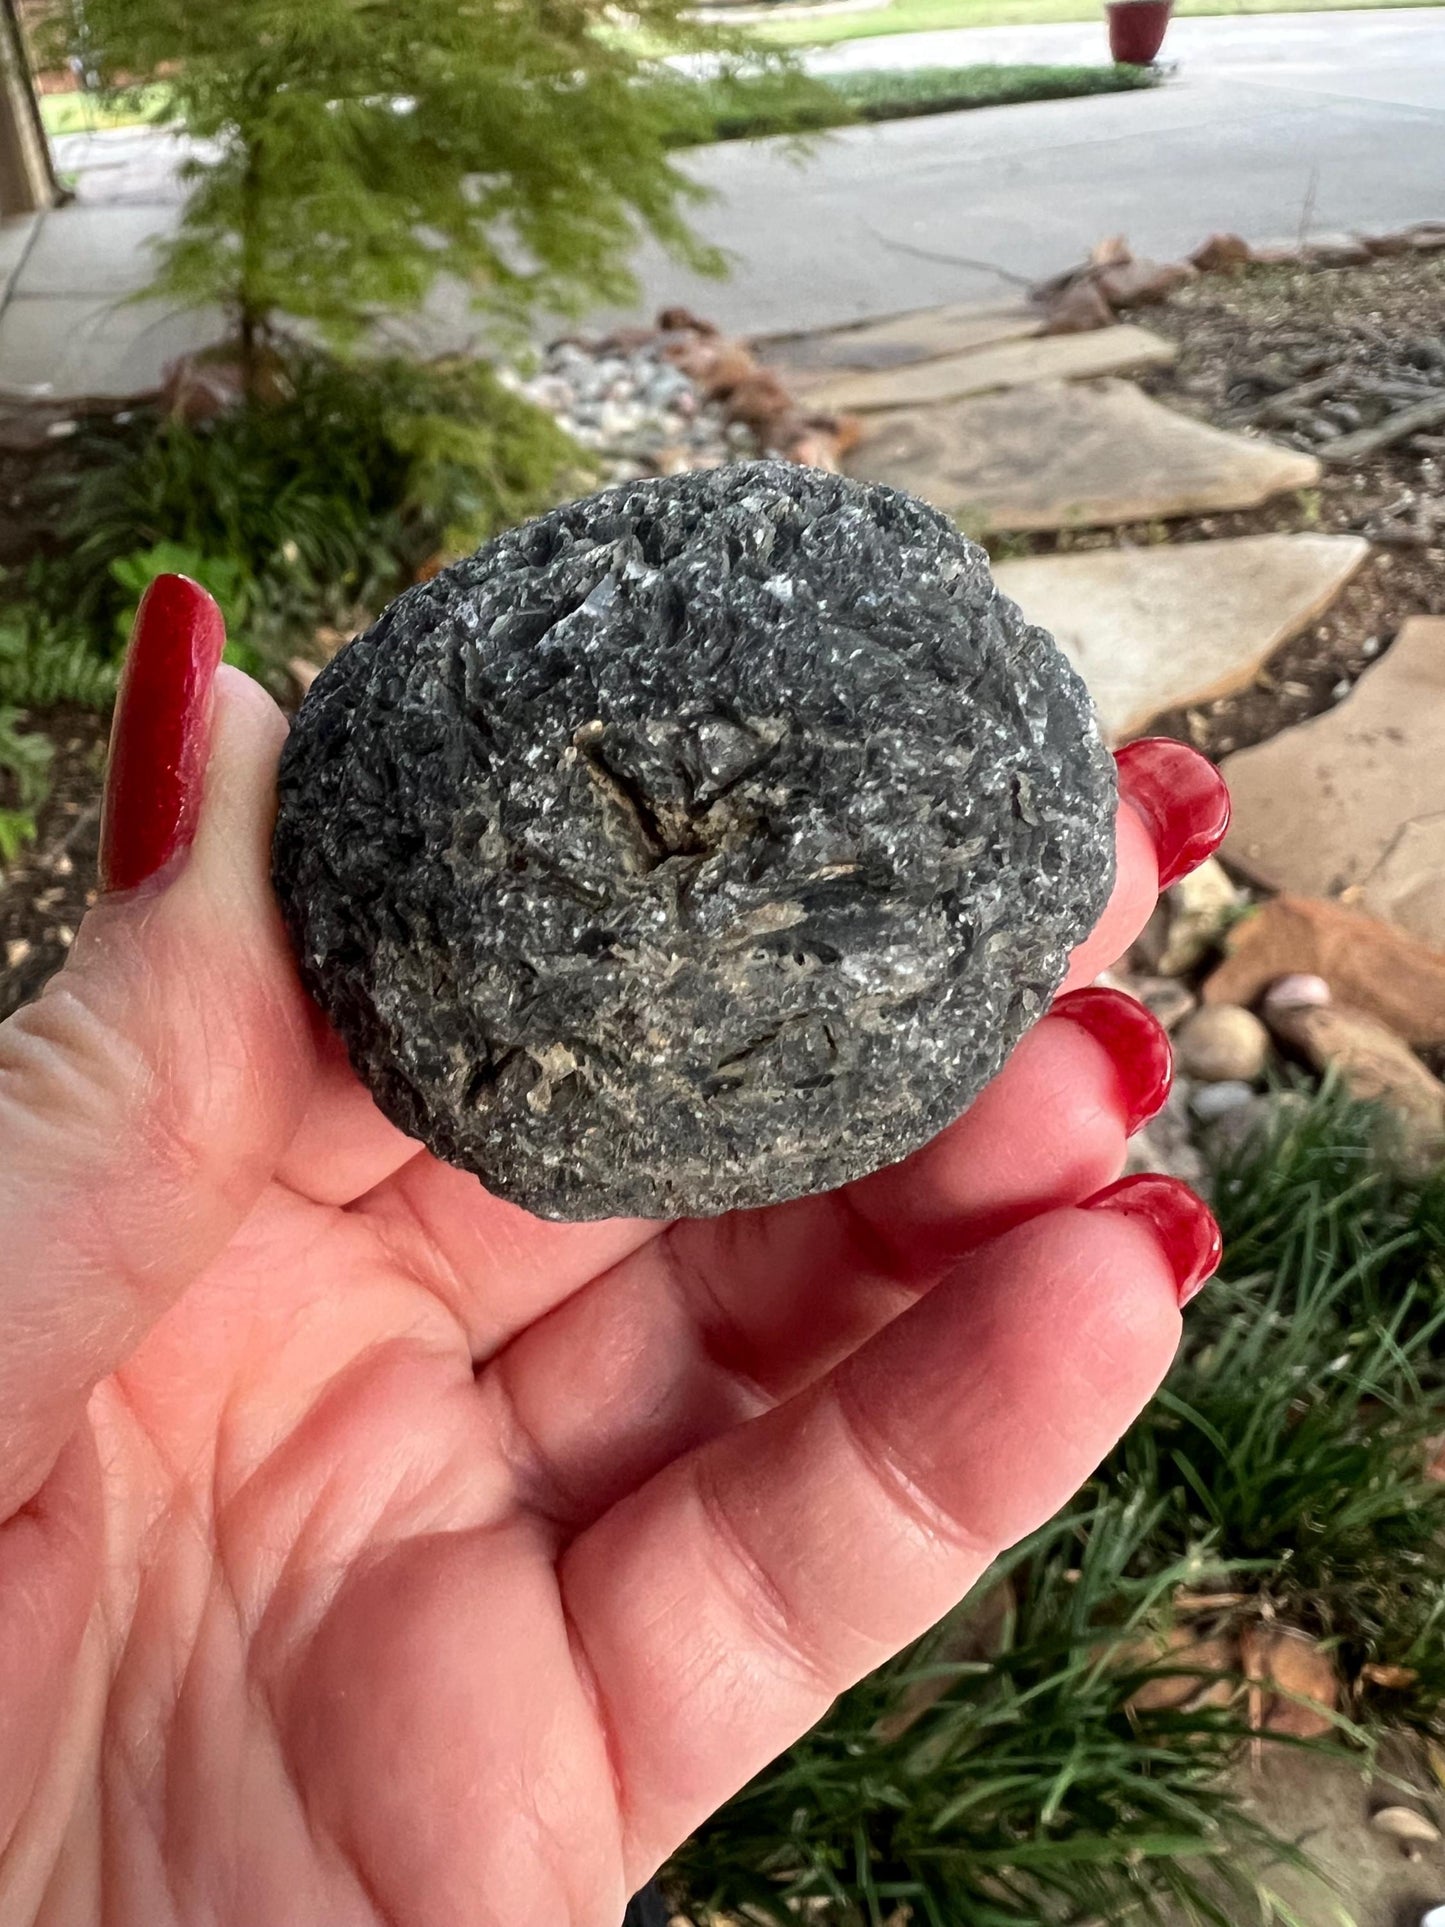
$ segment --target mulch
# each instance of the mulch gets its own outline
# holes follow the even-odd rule
[[[1411,527],[1438,504],[1445,523],[1445,455],[1401,443],[1346,466],[1326,465],[1319,487],[1246,513],[1201,517],[1168,526],[1168,540],[1306,530],[1359,533],[1384,542],[1323,617],[1273,654],[1252,686],[1229,698],[1159,717],[1153,727],[1218,757],[1267,738],[1336,704],[1412,615],[1445,613],[1445,525],[1436,531],[1440,541],[1419,541]],[[1177,363],[1140,384],[1162,402],[1222,426],[1233,426],[1268,390],[1259,377],[1287,379],[1303,367],[1378,368],[1419,359],[1428,343],[1445,351],[1445,255],[1392,256],[1355,269],[1254,269],[1236,278],[1208,275],[1142,318],[1181,345]],[[1158,539],[1158,529],[1116,531],[1121,539]],[[1298,445],[1322,447],[1305,435]]]
[[[99,833],[101,782],[108,720],[85,710],[55,711],[44,719],[55,745],[51,792],[37,814],[37,839],[5,873],[0,890],[0,1020],[34,997],[63,962],[86,909],[94,899]]]

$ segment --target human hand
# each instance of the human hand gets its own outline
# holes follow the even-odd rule
[[[217,663],[220,620],[199,590],[168,577],[148,597],[120,706],[108,795],[103,896],[61,973],[0,1038],[0,1922],[434,1927],[618,1927],[627,1896],[710,1811],[823,1713],[835,1694],[941,1616],[997,1555],[1065,1501],[1153,1393],[1178,1341],[1180,1301],[1212,1268],[1212,1221],[1179,1185],[1147,1178],[1113,1192],[1127,1133],[1164,1095],[1169,1050],[1153,1019],[1113,991],[1056,1004],[965,1116],[917,1155],[842,1192],[712,1221],[567,1225],[537,1221],[421,1151],[382,1120],[299,987],[268,885],[268,843],[283,718],[259,688]],[[1223,787],[1192,752],[1164,744],[1124,752],[1118,888],[1069,979],[1084,985],[1137,934],[1165,872],[1197,863],[1224,833]]]

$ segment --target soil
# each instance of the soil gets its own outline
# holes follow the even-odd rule
[[[107,719],[85,710],[54,711],[45,721],[55,743],[51,792],[37,813],[37,837],[19,860],[5,871],[0,891],[0,1020],[34,997],[65,958],[86,909],[94,901],[102,771],[107,727]]]
[[[1352,464],[1325,467],[1320,486],[1249,511],[1113,532],[1111,540],[1158,541],[1308,529],[1366,534],[1380,546],[1324,617],[1274,654],[1250,688],[1210,705],[1160,716],[1152,729],[1188,741],[1215,758],[1267,738],[1339,701],[1412,614],[1445,614],[1445,525],[1420,541],[1433,506],[1445,517],[1445,450],[1427,453],[1405,441]],[[1236,277],[1206,276],[1145,317],[1149,326],[1181,343],[1178,362],[1140,383],[1165,404],[1233,429],[1275,383],[1333,366],[1379,368],[1418,357],[1423,344],[1445,351],[1445,254],[1388,257],[1358,269],[1257,269]],[[1298,446],[1327,446],[1303,435]]]
[[[1185,541],[1272,531],[1318,530],[1365,533],[1381,545],[1325,616],[1274,655],[1249,688],[1230,698],[1157,717],[1150,732],[1178,736],[1216,758],[1263,739],[1338,702],[1413,613],[1445,613],[1445,438],[1435,450],[1404,442],[1349,466],[1326,466],[1320,485],[1252,511],[1034,538],[1010,545],[1009,552]],[[1144,316],[1150,327],[1180,342],[1178,363],[1145,379],[1142,386],[1172,407],[1232,428],[1275,391],[1338,364],[1346,373],[1395,368],[1445,387],[1445,254],[1409,254],[1350,269],[1263,268],[1202,278]],[[72,710],[46,720],[57,746],[52,794],[40,813],[38,842],[0,879],[0,1017],[34,995],[63,958],[93,889],[104,720]],[[44,540],[31,489],[39,470],[54,479],[84,454],[83,444],[16,447],[0,426],[0,498],[9,510],[0,561],[17,563],[16,542]],[[1315,446],[1328,429],[1311,417],[1300,432],[1301,445]],[[1289,440],[1297,430],[1270,430]]]

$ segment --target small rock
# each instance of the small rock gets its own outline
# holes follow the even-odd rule
[[[1187,257],[1191,264],[1202,272],[1235,271],[1252,262],[1253,252],[1249,243],[1237,234],[1230,232],[1213,233]]]
[[[1381,1104],[1391,1113],[1399,1129],[1404,1160],[1412,1168],[1429,1168],[1445,1149],[1445,1084],[1435,1077],[1391,1029],[1365,1013],[1338,1005],[1274,1007],[1268,1013],[1274,1034],[1302,1054],[1318,1071],[1333,1067],[1352,1097]]]
[[[1411,252],[1411,245],[1408,236],[1402,233],[1388,233],[1377,235],[1363,235],[1359,238],[1372,257],[1396,256]]]
[[[1159,954],[1156,968],[1161,976],[1180,976],[1195,968],[1222,940],[1246,900],[1217,859],[1211,857],[1170,889],[1165,897],[1168,908],[1168,935]]]
[[[1340,1699],[1340,1680],[1331,1654],[1306,1634],[1280,1625],[1257,1625],[1244,1627],[1240,1635],[1241,1662],[1247,1678],[1271,1690],[1257,1725],[1260,1731],[1301,1739],[1320,1738],[1336,1729],[1332,1714]]]
[[[678,352],[667,351],[667,356],[711,399],[725,399],[740,383],[761,372],[754,356],[741,343],[716,341],[689,344]]]
[[[1238,1657],[1234,1641],[1225,1634],[1201,1639],[1190,1627],[1179,1625],[1165,1633],[1132,1638],[1107,1651],[1108,1664],[1119,1672],[1159,1668],[1130,1694],[1126,1704],[1133,1711],[1158,1711],[1228,1704],[1239,1689]]]
[[[51,867],[53,874],[64,877],[72,874],[74,869],[73,859],[63,851],[55,860]]]
[[[1323,978],[1339,1001],[1377,1018],[1409,1045],[1445,1044],[1445,955],[1391,925],[1326,899],[1284,896],[1271,899],[1229,930],[1226,960],[1205,980],[1203,1002],[1250,1005],[1282,977],[1304,974]]]
[[[1134,979],[1126,988],[1149,1009],[1166,1031],[1171,1031],[1197,1008],[1197,999],[1182,983],[1170,976],[1148,976]]]
[[[674,305],[660,311],[657,318],[657,329],[664,333],[688,333],[709,337],[716,337],[719,331],[716,325],[710,321],[699,317],[685,306]]]
[[[1204,1084],[1193,1093],[1190,1099],[1190,1111],[1200,1123],[1211,1123],[1250,1104],[1255,1095],[1251,1085],[1240,1080],[1226,1080]]]
[[[1403,1691],[1416,1684],[1420,1676],[1417,1669],[1396,1664],[1383,1662],[1370,1662],[1362,1667],[1360,1676],[1363,1681],[1389,1691]]]
[[[1441,1836],[1439,1829],[1424,1815],[1412,1808],[1400,1805],[1391,1805],[1379,1809],[1371,1815],[1370,1826],[1374,1831],[1399,1842],[1410,1857],[1417,1858],[1424,1847],[1439,1843]]]
[[[1130,265],[1134,260],[1126,235],[1120,234],[1103,237],[1090,251],[1089,262],[1092,267],[1104,269]]]
[[[1354,235],[1326,236],[1307,244],[1303,250],[1303,260],[1309,266],[1339,268],[1363,265],[1372,258],[1372,250],[1366,242]]]
[[[1198,1094],[1199,1098],[1209,1097],[1216,1105],[1221,1101],[1219,1093],[1228,1093],[1231,1101],[1223,1112],[1207,1118],[1196,1110],[1202,1129],[1203,1149],[1214,1164],[1222,1163],[1235,1156],[1254,1140],[1265,1140],[1309,1112],[1310,1101],[1303,1092],[1279,1091],[1250,1094],[1246,1102],[1236,1102],[1237,1086],[1227,1085],[1205,1086]]]
[[[1135,259],[1103,270],[1097,277],[1098,287],[1104,298],[1117,311],[1162,302],[1177,289],[1198,277],[1198,269],[1186,262],[1162,263],[1141,259]]]
[[[6,942],[6,966],[10,969],[17,968],[30,955],[32,946],[29,940],[24,938],[14,938]]]
[[[834,473],[841,473],[841,457],[836,439],[818,430],[805,430],[786,442],[782,450],[788,460],[804,466],[819,468]]]
[[[1228,1004],[1217,1004],[1197,1009],[1180,1027],[1175,1040],[1176,1061],[1182,1072],[1198,1081],[1212,1084],[1238,1082],[1247,1087],[1262,1075],[1269,1053],[1269,1034],[1263,1023],[1248,1010]]]
[[[1092,280],[1077,280],[1048,298],[1045,309],[1044,335],[1054,335],[1093,331],[1114,324],[1114,312]]]
[[[1129,1140],[1126,1156],[1126,1175],[1156,1172],[1174,1177],[1198,1189],[1207,1189],[1209,1174],[1207,1163],[1194,1140],[1190,1117],[1191,1090],[1186,1080],[1176,1077],[1165,1105],[1155,1118]]]
[[[1266,992],[1264,1006],[1267,1016],[1270,1009],[1283,1010],[1307,1006],[1319,1007],[1327,1005],[1333,1000],[1330,988],[1325,979],[1317,975],[1297,973],[1278,979]]]
[[[1251,249],[1254,265],[1288,267],[1301,265],[1305,257],[1303,249],[1297,244],[1258,244]]]
[[[785,426],[794,415],[792,399],[778,377],[769,371],[763,370],[736,384],[726,397],[726,411],[728,422],[741,424],[750,430],[764,447],[784,446]]]

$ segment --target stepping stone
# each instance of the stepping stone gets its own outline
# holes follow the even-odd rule
[[[1329,897],[1348,890],[1350,902],[1445,951],[1445,617],[1413,617],[1404,624],[1395,643],[1337,707],[1225,761],[1223,767],[1234,797],[1234,822],[1224,853],[1259,882],[1294,894]]]
[[[1253,1004],[1278,978],[1298,974],[1323,976],[1338,1002],[1365,1011],[1391,1027],[1405,1042],[1419,1046],[1445,1046],[1445,953],[1384,922],[1330,900],[1284,896],[1270,898],[1228,933],[1225,959],[1206,980],[1202,992],[1205,1003]]]
[[[885,370],[1038,335],[1044,324],[1038,309],[1022,305],[988,306],[960,303],[904,314],[850,328],[772,339],[752,344],[763,362],[778,369],[797,391],[823,382],[839,371]]]
[[[810,391],[810,405],[827,410],[863,412],[912,407],[934,407],[995,390],[1135,373],[1172,363],[1179,352],[1175,343],[1133,324],[1122,324],[1089,332],[1000,342],[887,371],[846,376]]]
[[[980,532],[1040,531],[1116,524],[1258,506],[1278,493],[1317,483],[1322,469],[1312,455],[1220,430],[1167,409],[1125,381],[1102,381],[1085,386],[1056,383],[979,397],[948,407],[881,417],[849,460],[850,473],[912,491]]]
[[[1050,631],[1081,672],[1112,740],[1136,735],[1161,710],[1223,696],[1247,684],[1268,656],[1324,610],[1370,552],[1365,540],[1351,535],[1272,534],[1223,540],[1066,554],[1004,562],[993,571],[1000,588],[1018,603],[1028,618]]]

